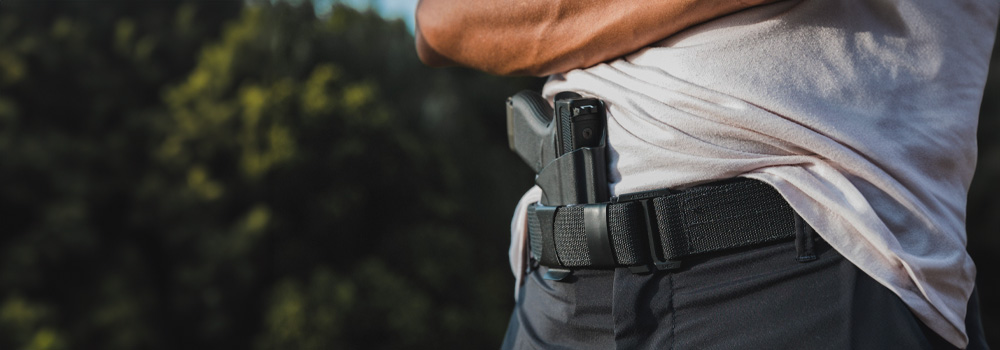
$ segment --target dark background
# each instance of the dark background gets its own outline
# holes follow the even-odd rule
[[[497,348],[513,305],[512,278],[506,260],[511,210],[534,176],[506,147],[503,100],[520,89],[540,89],[541,79],[495,77],[464,69],[428,69],[419,64],[405,23],[336,5],[329,17],[318,18],[310,4],[290,5],[282,2],[245,5],[241,2],[1,1],[0,12],[0,349],[300,349]],[[1000,247],[1000,162],[999,77],[990,75],[980,119],[980,162],[969,200],[969,250],[978,264],[984,323],[992,344],[1000,347],[1000,285],[996,279]]]

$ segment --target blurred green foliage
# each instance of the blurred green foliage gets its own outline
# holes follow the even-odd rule
[[[426,69],[416,59],[411,37],[403,23],[336,5],[329,18],[317,18],[309,4],[218,2],[110,2],[98,7],[86,2],[6,2],[0,3],[0,184],[0,349],[303,349],[498,348],[512,305],[512,280],[506,261],[510,212],[533,176],[506,147],[502,102],[516,90],[541,87],[539,79],[493,77],[463,69]],[[1000,227],[996,180],[1000,175],[996,90],[1000,80],[991,77],[981,123],[980,171],[970,197],[970,250],[980,265],[980,285],[988,330],[998,328],[995,277]]]
[[[310,5],[192,2],[116,3],[96,8],[85,2],[50,6],[18,1],[0,8],[0,182],[3,236],[0,257],[0,349],[106,349],[253,348],[262,349],[405,348],[481,348],[498,346],[512,306],[511,278],[505,259],[510,211],[532,176],[505,147],[502,101],[513,91],[541,86],[538,79],[501,79],[463,70],[429,70],[416,60],[412,37],[402,23],[337,5],[329,18],[317,19]]]

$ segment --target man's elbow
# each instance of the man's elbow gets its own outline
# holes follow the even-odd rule
[[[443,55],[433,48],[427,41],[425,37],[418,28],[416,32],[416,49],[418,57],[423,64],[432,67],[442,67],[456,64],[454,62]]]
[[[475,69],[495,75],[538,75],[543,67],[531,64],[513,54],[504,53],[510,49],[497,47],[477,42],[459,41],[465,39],[453,37],[446,38],[448,46],[435,46],[434,44],[439,37],[434,37],[433,31],[423,31],[417,30],[416,37],[416,44],[417,54],[422,63],[431,67],[461,66]],[[443,47],[443,52],[436,48]]]
[[[418,58],[426,65],[431,67],[460,66],[476,69],[495,75],[526,75],[541,76],[552,73],[552,65],[540,59],[538,54],[524,41],[522,36],[497,35],[494,30],[478,27],[474,24],[465,23],[453,16],[418,7],[416,17],[416,46]]]
[[[425,5],[426,1],[421,1],[417,8],[415,16],[416,22],[415,35],[417,55],[423,64],[433,67],[439,67],[452,65],[456,64],[454,60],[441,50],[442,44],[451,42],[450,46],[457,40],[455,30],[455,23],[449,23],[449,16],[433,9],[428,9]]]

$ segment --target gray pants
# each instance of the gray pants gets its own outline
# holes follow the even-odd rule
[[[567,281],[557,282],[541,279],[546,268],[540,267],[528,275],[520,293],[502,348],[509,349],[946,349],[954,348],[921,323],[898,297],[862,272],[822,241],[816,243],[819,260],[803,263],[796,262],[795,242],[789,241],[765,246],[686,259],[680,270],[649,275],[634,275],[626,269],[576,271]],[[973,292],[966,324],[972,341],[968,349],[987,349],[979,316],[977,294]]]

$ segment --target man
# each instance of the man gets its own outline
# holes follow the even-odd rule
[[[512,262],[520,289],[505,348],[985,348],[974,291],[975,267],[965,250],[965,202],[975,163],[975,128],[1000,6],[995,0],[876,0],[857,2],[844,0],[600,2],[596,1],[497,1],[423,0],[418,9],[418,54],[430,65],[460,64],[497,74],[552,74],[543,94],[550,98],[563,90],[603,99],[608,106],[609,186],[613,195],[665,188],[686,189],[740,176],[768,183],[820,237],[817,261],[800,264],[786,257],[796,251],[794,243],[779,243],[695,257],[679,270],[637,276],[626,269],[576,271],[573,281],[555,282],[539,278],[545,268],[529,269],[525,244],[525,206],[539,199],[537,188],[524,195],[513,228]]]

